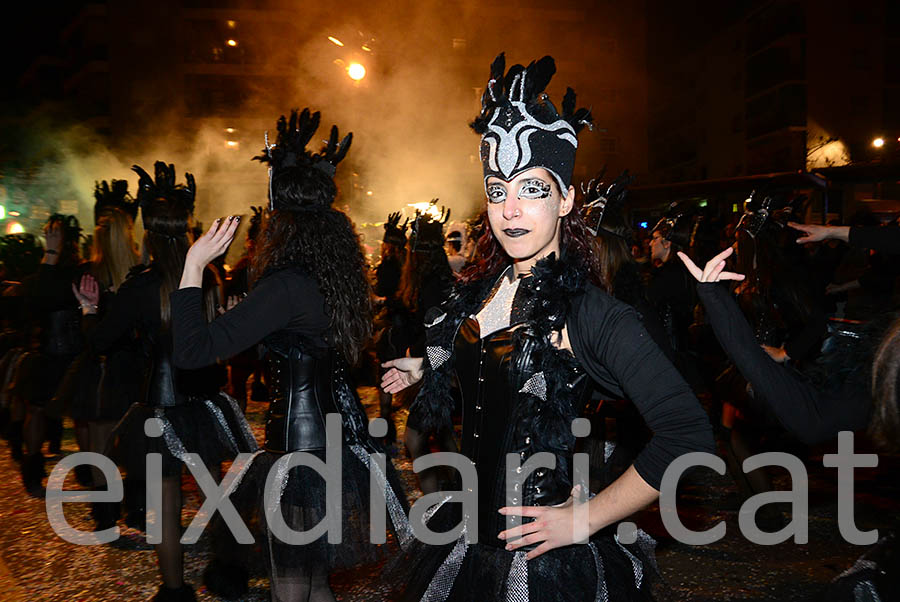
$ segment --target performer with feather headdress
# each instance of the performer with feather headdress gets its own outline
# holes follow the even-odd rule
[[[567,90],[560,114],[543,92],[556,69],[552,57],[506,70],[502,53],[494,62],[474,128],[480,135],[489,228],[479,241],[480,261],[463,272],[462,282],[447,302],[427,313],[426,359],[407,358],[396,361],[382,383],[387,391],[401,390],[425,375],[416,403],[424,423],[437,429],[449,423],[452,404],[451,381],[458,379],[463,409],[462,453],[472,461],[478,475],[477,503],[440,502],[429,510],[426,525],[438,532],[451,530],[459,538],[442,545],[417,544],[405,562],[406,600],[518,600],[561,601],[649,599],[653,541],[639,530],[634,544],[621,542],[615,524],[656,499],[665,467],[682,452],[714,451],[711,428],[698,402],[669,361],[647,335],[635,310],[605,293],[590,233],[577,207],[572,179],[578,132],[592,120],[588,109],[575,110],[575,92]],[[572,456],[577,438],[587,435],[585,421],[576,421],[583,409],[591,379],[614,395],[631,397],[655,435],[623,475],[586,502],[586,475],[573,470]]]
[[[190,244],[189,228],[193,213],[196,187],[193,176],[186,173],[186,185],[176,185],[175,166],[158,161],[153,178],[137,165],[132,168],[140,177],[137,199],[140,205],[145,233],[143,245],[152,263],[134,269],[89,335],[89,343],[96,353],[109,351],[128,332],[137,329],[149,365],[145,375],[143,400],[133,404],[111,435],[108,454],[125,468],[131,480],[153,476],[145,474],[148,454],[161,454],[162,483],[161,542],[155,546],[163,583],[153,599],[160,602],[195,600],[193,589],[183,580],[183,549],[181,543],[181,477],[185,464],[196,460],[187,454],[197,454],[202,462],[217,473],[221,462],[232,459],[237,453],[255,451],[257,444],[235,401],[219,391],[224,382],[224,366],[214,365],[195,371],[181,370],[174,365],[172,357],[173,304],[169,300],[170,292],[176,289]],[[207,270],[198,290],[200,316],[204,322],[214,316],[221,295],[215,277]],[[77,293],[85,316],[96,316],[100,298],[99,285],[93,277],[84,276]],[[158,432],[144,430],[149,418],[154,418]]]
[[[333,175],[351,145],[351,133],[341,140],[333,126],[325,149],[315,154],[306,148],[319,126],[320,114],[306,110],[278,119],[278,139],[255,158],[269,166],[269,218],[259,240],[253,271],[256,281],[245,299],[208,325],[202,315],[200,275],[204,266],[225,251],[236,230],[235,220],[218,221],[192,247],[185,262],[180,289],[172,294],[176,363],[183,368],[197,368],[228,357],[262,340],[268,351],[269,408],[263,452],[257,455],[233,497],[241,508],[265,506],[259,542],[268,557],[273,601],[334,600],[327,578],[330,570],[372,561],[388,548],[370,542],[370,477],[383,485],[388,515],[401,544],[409,538],[404,496],[389,462],[383,470],[369,459],[382,450],[368,430],[368,421],[349,378],[349,366],[358,361],[372,331],[372,309],[366,262],[351,220],[332,206],[337,190]],[[307,464],[288,464],[296,457],[329,460],[336,453],[341,458],[340,507],[331,506],[333,487]],[[324,533],[312,541],[296,546],[284,540],[285,526],[295,533],[311,531],[324,519],[340,520],[341,543],[331,544]],[[326,416],[336,415],[342,420],[341,440],[326,439]],[[275,475],[274,490],[266,484],[269,473]]]

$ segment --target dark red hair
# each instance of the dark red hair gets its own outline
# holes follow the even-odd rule
[[[587,227],[582,215],[581,201],[576,198],[572,210],[562,218],[559,243],[561,254],[569,261],[575,262],[585,271],[588,278],[595,285],[606,290],[602,274],[596,240]],[[493,234],[487,215],[487,211],[482,211],[479,225],[484,231],[478,240],[475,260],[461,272],[460,279],[464,284],[487,278],[497,277],[511,260]]]

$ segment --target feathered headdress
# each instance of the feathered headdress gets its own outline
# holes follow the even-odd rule
[[[263,215],[263,210],[262,206],[251,206],[252,216],[250,217],[247,236],[252,240],[255,240],[261,227]]]
[[[524,67],[518,64],[512,66],[505,74],[505,55],[501,52],[491,64],[490,77],[482,97],[482,111],[470,126],[482,136],[480,153],[486,182],[488,177],[495,176],[508,181],[523,171],[537,167],[547,169],[556,180],[564,194],[571,182],[577,145],[577,135],[584,126],[592,127],[590,109],[575,109],[576,95],[569,87],[563,99],[561,116],[544,91],[556,71],[554,58],[547,56]]]
[[[399,225],[401,214],[400,212],[395,212],[388,215],[388,219],[384,224],[384,228],[385,232],[383,238],[383,242],[394,244],[400,247],[405,246],[407,238],[406,233],[409,221],[407,217],[402,226]]]
[[[742,230],[755,238],[763,229],[767,223],[772,223],[778,226],[784,227],[786,222],[799,217],[806,205],[807,201],[806,195],[800,194],[789,198],[785,195],[773,193],[763,190],[754,190],[743,206],[744,212],[737,225],[736,230]]]
[[[185,173],[186,184],[176,184],[176,175],[174,165],[160,161],[154,163],[155,177],[151,178],[147,172],[136,164],[131,169],[139,175],[137,201],[141,208],[145,228],[147,228],[147,218],[148,212],[152,215],[156,213],[154,205],[160,202],[166,203],[185,215],[193,214],[196,192],[196,184],[192,173]]]
[[[605,169],[585,186],[582,183],[582,192],[584,196],[584,204],[583,209],[585,221],[589,230],[596,236],[600,230],[625,238],[625,233],[619,232],[619,228],[614,229],[605,227],[604,218],[609,222],[612,216],[619,216],[619,222],[626,223],[621,218],[627,194],[627,188],[635,178],[626,170],[610,184],[604,182]]]
[[[128,191],[128,184],[127,180],[118,180],[112,179],[111,184],[106,181],[98,182],[95,181],[94,198],[95,196],[94,217],[95,225],[100,217],[105,212],[112,209],[118,209],[123,211],[132,217],[132,219],[136,218],[138,209],[138,201],[132,198]]]
[[[450,219],[450,210],[442,206],[439,218],[435,218],[429,211],[421,212],[417,209],[411,228],[410,240],[413,251],[428,251],[442,248],[444,243],[443,232],[443,227]],[[429,206],[435,206],[439,199],[435,198],[430,201]]]
[[[650,233],[659,231],[663,238],[682,247],[689,247],[694,228],[694,218],[697,212],[697,206],[687,201],[680,203],[676,201],[670,204],[664,217],[659,220]]]
[[[252,158],[269,165],[270,181],[270,209],[302,209],[311,207],[280,206],[278,201],[271,197],[271,179],[279,170],[304,166],[320,170],[333,179],[338,164],[346,155],[352,143],[352,133],[349,133],[338,143],[338,127],[333,125],[326,146],[318,153],[313,153],[305,148],[319,127],[320,115],[318,111],[311,114],[309,109],[305,108],[302,112],[292,108],[289,120],[282,114],[277,123],[277,136],[275,144],[270,144],[267,131],[265,138],[265,146],[261,154]]]

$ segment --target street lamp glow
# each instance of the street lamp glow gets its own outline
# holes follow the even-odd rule
[[[883,147],[884,143],[884,139],[880,137],[873,139],[872,145],[877,148],[879,148]]]
[[[238,44],[237,40],[233,39],[228,39],[227,42],[226,42],[228,46],[232,47],[236,47]]]
[[[328,36],[328,40],[332,42],[334,44],[340,47],[343,47],[344,45],[340,40],[332,36]]]
[[[233,149],[235,149],[239,148],[239,141],[231,140],[226,140],[225,144],[226,148]]]
[[[358,81],[364,78],[366,74],[366,70],[364,66],[358,63],[353,63],[349,64],[347,71],[350,78],[356,81]]]
[[[12,221],[8,223],[6,230],[8,234],[15,234],[24,233],[24,228],[20,222]]]

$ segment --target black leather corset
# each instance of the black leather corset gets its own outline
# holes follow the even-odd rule
[[[536,371],[533,361],[534,342],[526,331],[518,334],[524,337],[519,353],[513,354],[515,327],[506,328],[481,339],[478,322],[470,317],[462,323],[455,338],[455,369],[459,380],[463,411],[462,453],[476,464],[478,481],[479,543],[498,546],[503,545],[496,535],[505,529],[505,518],[496,511],[505,505],[554,505],[568,500],[572,486],[571,469],[572,455],[556,456],[556,469],[539,468],[528,477],[521,488],[513,486],[511,497],[507,502],[506,458],[508,453],[517,453],[521,465],[536,451],[535,438],[539,435],[530,431],[531,420],[524,420],[522,399],[526,396],[519,393]],[[576,398],[581,400],[588,381],[580,371],[570,379],[569,388],[577,389]]]
[[[278,453],[321,450],[326,448],[325,416],[329,413],[338,412],[334,397],[335,384],[334,379],[343,368],[337,360],[334,350],[329,350],[323,354],[315,355],[305,352],[297,347],[292,347],[282,353],[271,349],[268,356],[268,379],[271,400],[268,411],[265,432],[265,450]]]

